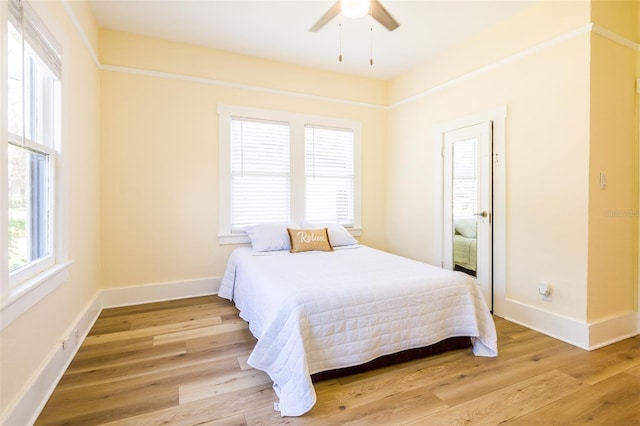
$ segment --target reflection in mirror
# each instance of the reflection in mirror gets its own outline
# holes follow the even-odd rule
[[[454,270],[462,271],[476,277],[477,259],[477,248],[476,239],[477,235],[478,189],[478,167],[477,160],[478,138],[456,141],[453,145],[453,183],[452,187],[453,193],[452,199],[453,225],[453,258]]]

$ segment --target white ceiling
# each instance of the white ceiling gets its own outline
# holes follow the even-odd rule
[[[354,20],[338,16],[317,33],[307,31],[334,2],[329,0],[90,0],[90,6],[100,27],[151,36],[169,40],[204,46],[252,56],[317,68],[381,79],[389,79],[408,69],[461,42],[532,5],[535,0],[380,0],[401,26],[391,33],[368,16]],[[339,23],[342,23],[342,62],[337,61],[340,49]],[[369,65],[372,32],[374,66]]]

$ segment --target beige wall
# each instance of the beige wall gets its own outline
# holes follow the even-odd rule
[[[385,177],[386,109],[378,107],[385,101],[386,83],[376,80],[361,79],[292,66],[206,49],[110,31],[102,31],[100,39],[100,60],[107,68],[102,74],[101,110],[102,130],[101,138],[102,286],[108,288],[206,278],[222,277],[230,251],[237,246],[218,244],[218,127],[217,104],[227,104],[306,113],[363,121],[362,146],[362,243],[385,248]],[[133,69],[173,74],[158,77],[150,73],[133,73]],[[350,102],[334,102],[316,99],[318,95]]]
[[[636,51],[594,33],[591,42],[591,93],[590,106],[591,112],[589,180],[589,243],[588,322],[594,322],[618,313],[634,309],[637,289],[637,250],[638,196],[636,81]],[[597,1],[592,4],[592,18],[593,22],[637,43],[637,1]],[[601,171],[607,174],[607,189],[601,189],[599,183]]]
[[[636,166],[637,162],[635,70],[636,53],[630,49],[612,42],[598,35],[593,35],[591,43],[592,54],[591,71],[591,135],[589,170],[589,271],[587,320],[591,322],[606,318],[617,313],[634,309],[634,298],[637,281],[634,275],[637,256],[637,211],[638,199]],[[599,183],[601,171],[607,174],[607,189],[601,189]]]
[[[466,79],[413,102],[393,108],[390,120],[391,133],[388,190],[388,209],[389,247],[393,251],[439,265],[442,256],[441,247],[437,245],[441,231],[441,168],[440,143],[432,134],[433,125],[505,105],[509,108],[506,126],[506,269],[506,297],[531,305],[543,307],[536,291],[540,282],[547,279],[556,285],[555,301],[551,308],[564,315],[584,318],[586,307],[587,232],[589,112],[588,107],[589,73],[589,34],[584,33],[528,54]],[[480,42],[471,50],[489,50],[494,46]],[[449,52],[452,68],[456,68],[455,55]],[[505,34],[513,34],[514,29],[504,25]],[[550,21],[537,24],[555,29]],[[415,206],[410,212],[402,208],[409,203]],[[517,28],[520,19],[516,18],[513,23]],[[520,50],[532,47],[525,43]],[[462,52],[472,49],[466,45]]]
[[[68,219],[68,257],[76,262],[71,266],[69,280],[4,329],[0,336],[0,413],[4,415],[48,360],[53,350],[59,348],[60,343],[77,317],[98,291],[100,255],[99,248],[99,151],[99,73],[96,65],[92,60],[62,4],[58,2],[37,2],[30,2],[62,44],[64,51],[64,73],[63,104],[66,112],[63,138],[64,160],[68,169],[68,185],[61,189],[66,192]],[[86,32],[93,40],[97,40],[97,27],[85,3],[68,2],[69,7],[76,11]]]
[[[390,83],[390,98],[394,105],[390,114],[387,208],[388,247],[393,251],[438,265],[441,260],[441,171],[440,142],[433,137],[433,126],[438,124],[507,104],[506,137],[506,297],[517,305],[586,323],[633,310],[637,262],[637,215],[614,218],[604,216],[604,209],[636,209],[637,203],[635,80],[635,50],[593,33],[588,25],[592,16],[600,27],[636,41],[636,1],[594,5],[592,10],[588,2],[543,2],[445,54],[404,74]],[[553,302],[543,302],[537,290],[542,280],[553,283]],[[608,172],[609,189],[599,190],[599,171]]]
[[[527,9],[522,13],[515,16],[476,36],[467,42],[446,51],[435,58],[416,67],[389,81],[389,99],[392,104],[438,86],[497,63],[505,58],[521,53],[524,49],[544,43],[555,37],[562,36],[589,23],[589,3],[585,1],[544,1]]]

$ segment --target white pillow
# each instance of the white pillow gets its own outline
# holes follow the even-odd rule
[[[358,244],[358,242],[349,232],[344,226],[338,223],[322,223],[306,222],[306,221],[302,223],[302,229],[310,229],[327,228],[328,230],[329,238],[331,246],[336,247]]]
[[[296,224],[274,223],[263,223],[249,226],[245,230],[251,241],[253,251],[258,252],[263,252],[283,250],[290,250],[291,247],[287,227],[295,227]]]
[[[476,218],[465,218],[463,219],[458,219],[455,224],[455,228],[456,232],[465,237],[470,238],[476,238],[477,230]]]

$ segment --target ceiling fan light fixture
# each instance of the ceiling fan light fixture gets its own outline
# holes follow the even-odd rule
[[[370,7],[370,0],[341,0],[341,6],[342,12],[346,17],[351,18],[359,18],[369,13]]]

